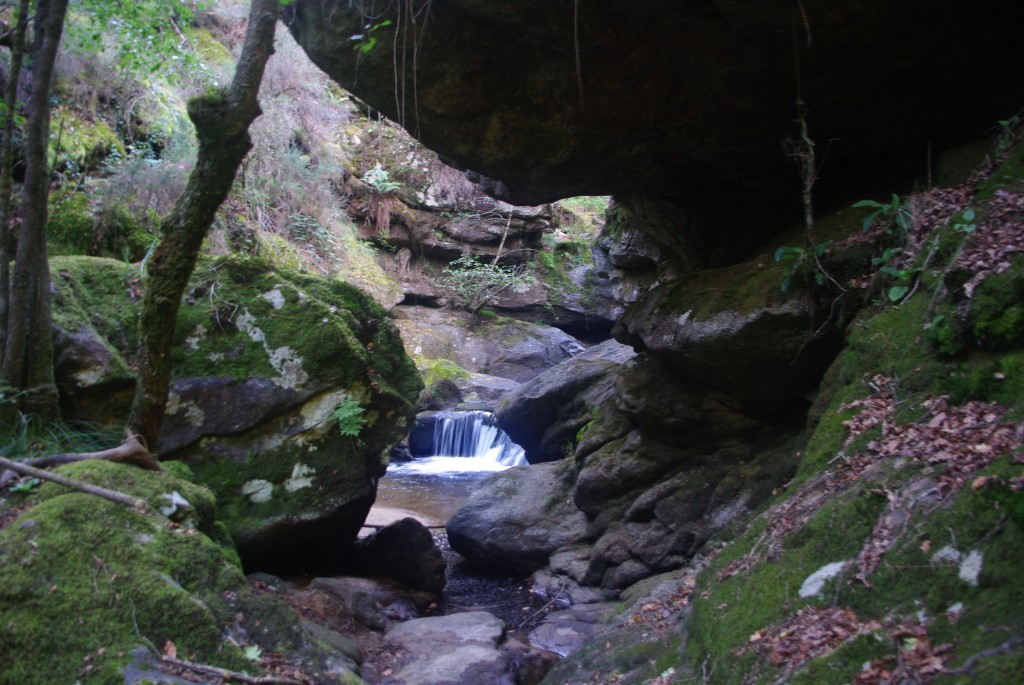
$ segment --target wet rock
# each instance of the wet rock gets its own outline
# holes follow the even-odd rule
[[[310,584],[310,589],[327,592],[342,602],[346,612],[365,626],[377,630],[384,630],[395,621],[403,621],[419,617],[423,611],[434,602],[435,596],[431,593],[415,591],[395,581],[377,578],[347,577],[332,577],[330,578],[315,578]]]
[[[572,504],[570,494],[574,468],[572,460],[563,461],[515,468],[496,474],[484,481],[462,507],[448,520],[447,531],[452,548],[475,565],[500,572],[525,575],[543,566],[553,551],[585,538],[587,525],[586,516]]]
[[[500,647],[501,651],[507,655],[516,685],[536,685],[542,681],[559,657],[556,653],[513,639],[508,639]]]
[[[615,605],[610,602],[575,605],[565,610],[553,612],[547,615],[539,626],[530,632],[529,639],[532,644],[565,657],[572,653],[594,636],[606,630],[608,626],[603,622],[603,618],[614,611]]]

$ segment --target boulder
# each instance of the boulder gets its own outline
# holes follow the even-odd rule
[[[420,617],[420,613],[433,601],[434,594],[414,590],[396,581],[384,578],[340,577],[316,578],[311,581],[306,592],[321,592],[331,596],[340,606],[341,615],[355,620],[371,630],[384,631],[394,623]]]
[[[507,573],[526,575],[546,564],[550,554],[559,548],[581,541],[587,534],[586,516],[572,504],[570,495],[575,467],[571,459],[561,461],[525,467],[516,467],[496,474],[485,480],[448,521],[447,532],[451,547],[473,564],[482,568]]]
[[[485,683],[497,685],[514,685],[513,667],[508,656],[497,648],[505,633],[504,622],[487,612],[464,612],[444,616],[415,619],[399,624],[386,633],[385,641],[404,650],[388,674],[388,681],[397,685],[462,685],[468,683]]]
[[[348,567],[352,573],[390,578],[406,585],[413,589],[436,593],[442,592],[445,582],[445,562],[428,529],[420,522],[412,518],[403,518],[356,542],[353,546]]]
[[[560,459],[573,450],[581,430],[594,421],[598,409],[609,402],[614,388],[614,379],[622,358],[632,354],[630,349],[615,343],[594,348],[594,352],[581,355],[557,366],[506,394],[495,407],[495,414],[501,426],[515,442],[524,448],[528,461],[538,463]]]
[[[364,294],[343,282],[271,269],[264,264],[227,259],[199,264],[188,285],[179,314],[173,350],[173,380],[158,451],[162,459],[178,457],[190,464],[197,479],[211,487],[222,507],[223,519],[248,568],[281,572],[335,568],[346,545],[354,539],[374,499],[376,482],[386,469],[386,451],[403,437],[422,384],[387,313]],[[126,414],[111,402],[112,388],[123,380],[135,353],[138,298],[136,274],[119,261],[64,256],[50,261],[55,283],[54,324],[66,333],[57,372],[70,419],[87,417],[108,425],[121,425]],[[359,439],[341,431],[342,418]]]
[[[820,310],[796,289],[785,292],[779,287],[785,276],[781,268],[766,254],[755,260],[730,267],[699,271],[662,284],[639,297],[616,326],[615,338],[669,361],[675,375],[695,386],[732,400],[751,413],[772,416],[790,408],[815,387],[842,343],[838,329],[821,325],[829,321],[829,309]]]

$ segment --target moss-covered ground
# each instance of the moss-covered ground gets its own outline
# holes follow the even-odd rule
[[[0,684],[11,685],[30,683],[104,683],[147,682],[160,676],[158,652],[175,654],[179,658],[257,676],[280,654],[302,663],[311,677],[326,667],[337,672],[316,682],[360,682],[344,665],[348,659],[304,630],[294,612],[278,597],[254,592],[246,582],[235,549],[216,518],[212,492],[183,478],[191,473],[185,465],[171,461],[163,474],[103,461],[88,461],[59,468],[62,475],[141,498],[147,507],[140,510],[50,483],[27,495],[13,495],[22,514],[0,530]],[[271,660],[258,663],[259,655]]]

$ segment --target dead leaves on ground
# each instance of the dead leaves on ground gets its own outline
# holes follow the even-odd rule
[[[905,682],[926,683],[947,670],[946,665],[953,655],[953,648],[951,644],[932,645],[926,626],[911,620],[884,625],[878,620],[861,620],[851,609],[838,607],[804,607],[788,620],[771,630],[759,630],[751,636],[749,642],[740,652],[756,652],[785,673],[792,673],[812,659],[829,653],[845,642],[864,634],[886,632],[896,648],[896,654],[886,659],[875,659],[851,680],[857,685],[876,685]]]
[[[752,635],[748,644],[740,652],[754,651],[767,658],[774,666],[791,673],[811,659],[828,653],[847,640],[864,633],[879,630],[882,625],[876,621],[861,621],[852,610],[835,607],[814,607],[808,606],[801,609],[792,617],[770,631],[762,629]]]

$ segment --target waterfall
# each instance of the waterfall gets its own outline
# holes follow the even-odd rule
[[[499,426],[493,414],[485,411],[444,411],[433,416],[433,448],[431,454],[420,453],[412,461],[400,464],[391,464],[388,472],[399,473],[435,474],[442,475],[448,473],[498,471],[527,463],[523,448],[513,442]]]
[[[467,457],[483,457],[508,467],[526,464],[524,449],[513,442],[504,431],[500,429],[493,414],[481,411],[469,412],[444,412],[438,416],[434,432],[434,456]]]

